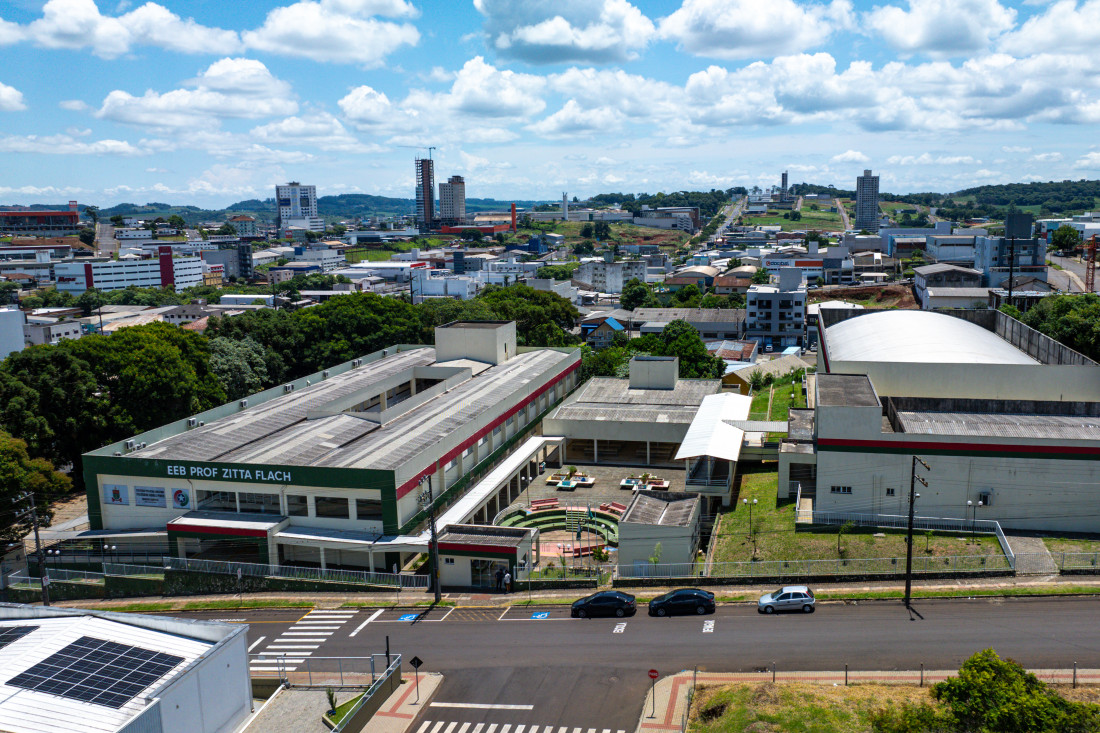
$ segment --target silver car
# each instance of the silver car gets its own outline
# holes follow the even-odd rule
[[[785,586],[774,592],[765,594],[758,600],[758,612],[770,614],[780,611],[801,611],[805,613],[812,613],[815,609],[816,600],[813,592],[806,586]]]

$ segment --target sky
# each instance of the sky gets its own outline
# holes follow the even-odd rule
[[[319,195],[363,193],[412,198],[415,158],[433,146],[437,181],[462,174],[468,197],[553,199],[607,192],[646,192],[777,185],[784,169],[791,180],[854,188],[855,177],[868,167],[880,175],[883,192],[952,191],[983,184],[1100,177],[1100,0],[607,0],[157,0],[5,0],[0,3],[0,204],[162,202],[218,208],[242,199],[272,197],[274,184],[294,180],[317,185]]]

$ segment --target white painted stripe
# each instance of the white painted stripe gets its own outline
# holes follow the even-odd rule
[[[280,645],[272,644],[267,647],[267,650],[316,650],[321,645]]]
[[[565,727],[559,727],[558,732],[559,733],[568,733],[569,728]]]
[[[464,722],[459,729],[458,733],[464,733],[468,730],[471,725],[472,724],[468,722]]]
[[[250,671],[268,671],[275,672],[279,671],[284,668],[274,666],[249,665]]]
[[[351,617],[355,615],[357,611],[313,611],[306,615],[311,617],[318,616],[347,617]]]
[[[582,729],[580,728],[574,728],[573,731],[573,733],[582,733]]]
[[[489,728],[488,729],[487,733],[494,733],[495,730],[497,726],[497,724],[491,724]]]
[[[431,721],[424,721],[423,723],[417,731],[417,733],[425,733],[425,731],[431,723]]]
[[[538,726],[532,726],[528,732],[529,733],[538,733]],[[518,730],[517,728],[517,733],[522,733],[522,730],[523,726],[519,726]]]
[[[522,724],[517,726],[515,733],[523,733],[525,727],[526,726]],[[533,730],[532,733],[536,733]]]
[[[438,733],[444,724],[444,721],[440,721],[436,723],[431,732],[432,733]]]
[[[603,728],[602,733],[611,733],[610,729],[604,729]]]
[[[329,631],[287,631],[283,632],[282,636],[299,636],[324,637],[330,636],[333,633]]]
[[[457,722],[451,722],[447,727],[444,732],[445,733],[452,733],[458,724]]]
[[[384,609],[379,609],[372,615],[359,625],[349,636],[354,637],[367,625],[374,620],[384,612]]]
[[[534,706],[530,705],[502,704],[461,703],[443,702],[431,702],[430,706],[435,707],[473,709],[490,709],[513,710],[532,710]],[[565,733],[566,729],[562,728],[560,733]]]
[[[500,733],[509,733],[509,730],[511,726],[511,724],[504,724],[502,728],[501,729]]]
[[[295,624],[294,627],[325,628],[330,628],[334,630],[339,629],[341,624],[336,623],[329,621],[302,621]]]
[[[596,733],[596,729],[592,728],[588,729],[587,733]]]
[[[266,639],[266,636],[261,636],[248,647],[248,651],[250,652],[257,646]]]
[[[473,733],[481,733],[482,728],[484,727],[484,723],[478,723],[474,728],[472,732]]]

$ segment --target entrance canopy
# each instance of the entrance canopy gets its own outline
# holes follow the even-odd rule
[[[692,421],[676,455],[674,460],[681,460],[704,457],[710,457],[733,461],[738,461],[743,441],[746,432],[726,422],[747,420],[752,400],[751,396],[728,393],[723,393],[705,396]]]

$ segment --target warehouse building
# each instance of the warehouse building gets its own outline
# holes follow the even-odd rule
[[[332,565],[389,569],[426,545],[422,538],[404,535],[422,525],[427,513],[420,499],[430,479],[436,508],[459,498],[472,472],[502,458],[527,428],[575,387],[580,352],[569,349],[517,349],[515,322],[457,322],[436,328],[435,347],[397,346],[87,454],[84,461],[92,529],[165,531],[172,551],[182,556],[226,554],[236,559],[277,564],[292,562],[326,563],[325,547]],[[486,486],[478,501],[491,506],[517,490],[513,474],[530,475],[530,464],[546,456],[541,438],[499,482],[509,487]],[[455,523],[486,516],[484,506],[462,504]]]
[[[919,516],[998,520],[1004,528],[1072,532],[1100,532],[1100,516],[1091,510],[1100,487],[1100,365],[995,310],[947,312],[822,310],[823,328],[810,440],[784,443],[780,453],[780,494],[814,499],[814,510],[898,515],[907,513],[914,454],[930,464],[916,509]]]
[[[250,715],[253,703],[247,656],[247,626],[68,608],[0,604],[0,729],[13,733],[37,733],[43,731],[80,731],[86,733],[219,733],[240,729]]]

